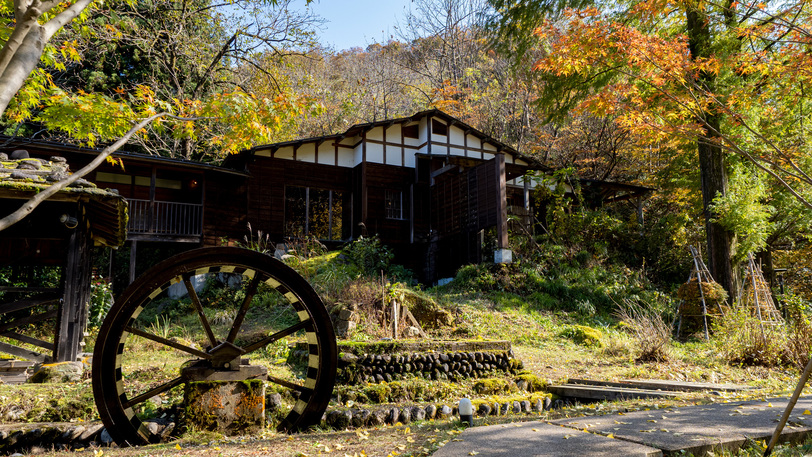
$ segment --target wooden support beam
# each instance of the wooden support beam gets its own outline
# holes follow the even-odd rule
[[[52,309],[47,312],[18,319],[8,323],[0,325],[0,332],[4,332],[14,328],[29,324],[40,322],[44,320],[56,317],[58,313],[56,309]]]
[[[23,299],[8,303],[0,304],[0,315],[29,308],[43,304],[54,303],[59,299],[59,296],[54,293],[50,293],[48,294],[42,294],[32,297]]]
[[[54,347],[53,343],[42,340],[25,335],[14,332],[6,332],[0,333],[0,336],[6,337],[18,341],[40,347],[47,350],[52,351]]]
[[[0,342],[0,351],[14,356],[28,360],[32,360],[38,362],[44,363],[50,360],[49,356],[15,346],[6,343]]]

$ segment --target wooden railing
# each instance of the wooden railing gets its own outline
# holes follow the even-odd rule
[[[177,236],[186,237],[202,235],[202,226],[203,204],[195,204],[133,199],[128,199],[129,207],[129,215],[128,234],[135,235]]]

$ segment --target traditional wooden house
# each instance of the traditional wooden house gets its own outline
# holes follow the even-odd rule
[[[167,255],[187,248],[216,245],[229,240],[242,240],[249,224],[278,243],[309,236],[335,248],[360,236],[377,235],[397,253],[398,261],[407,264],[428,283],[452,275],[460,265],[491,259],[508,262],[511,257],[507,237],[508,219],[531,227],[531,203],[534,180],[526,175],[533,170],[549,171],[532,159],[463,122],[438,110],[428,110],[406,117],[355,125],[342,133],[259,146],[228,158],[222,166],[123,152],[114,154],[125,166],[105,164],[87,176],[90,181],[115,189],[129,202],[130,214],[127,235],[131,279],[146,266],[137,253],[143,246],[157,246]],[[34,157],[64,156],[75,170],[88,163],[99,151],[46,141],[17,140],[6,142],[6,150],[24,148]],[[638,201],[649,189],[633,186],[595,182],[583,182],[604,201],[629,199]]]
[[[117,152],[113,156],[119,163],[105,163],[86,176],[87,180],[103,187],[116,190],[128,202],[129,210],[125,249],[130,250],[130,282],[149,265],[145,262],[139,262],[139,249],[152,247],[165,253],[166,257],[175,252],[196,247],[218,245],[222,239],[240,238],[245,234],[247,207],[247,173],[203,163],[134,153]],[[6,150],[24,149],[33,157],[45,159],[54,156],[64,157],[73,169],[77,170],[86,165],[98,154],[98,150],[47,141],[20,139],[6,142]]]
[[[475,128],[438,110],[428,110],[407,117],[355,125],[343,133],[259,146],[229,160],[226,165],[244,169],[250,176],[248,183],[248,219],[253,227],[271,235],[272,240],[309,236],[331,243],[345,242],[364,235],[376,235],[428,281],[451,274],[460,264],[481,261],[483,234],[491,228],[495,233],[495,261],[510,261],[507,239],[507,222],[510,212],[524,217],[528,214],[532,181],[524,176],[530,171],[544,168],[511,147],[491,138]]]

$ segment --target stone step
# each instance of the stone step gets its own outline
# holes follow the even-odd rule
[[[623,387],[579,385],[580,384],[548,385],[547,390],[552,393],[561,397],[574,398],[583,400],[606,401],[611,401],[633,399],[660,398],[678,398],[683,396],[684,392],[678,392],[648,389],[642,389]]]
[[[719,391],[720,392],[736,392],[746,390],[753,390],[755,387],[744,385],[677,381],[673,380],[639,380],[601,381],[585,379],[569,378],[568,384],[617,387],[684,392]]]

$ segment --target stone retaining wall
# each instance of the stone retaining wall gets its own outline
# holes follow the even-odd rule
[[[454,381],[466,378],[479,378],[492,375],[496,372],[515,373],[523,368],[522,362],[515,358],[509,342],[503,341],[443,342],[411,342],[387,341],[364,344],[355,343],[339,345],[339,354],[337,382],[341,384],[353,385],[365,382],[370,383],[389,382],[411,376],[425,379]],[[304,361],[309,353],[305,347],[295,347],[289,356],[296,360]]]
[[[349,428],[372,427],[384,425],[392,425],[399,422],[403,424],[424,420],[444,420],[458,418],[459,414],[456,406],[430,404],[425,406],[418,405],[402,406],[384,406],[372,409],[359,408],[337,409],[332,409],[326,413],[322,425],[338,430]],[[479,417],[494,416],[502,416],[510,414],[537,414],[550,409],[554,405],[549,397],[545,396],[531,401],[531,398],[500,402],[493,402],[478,400],[474,402],[475,416]]]

